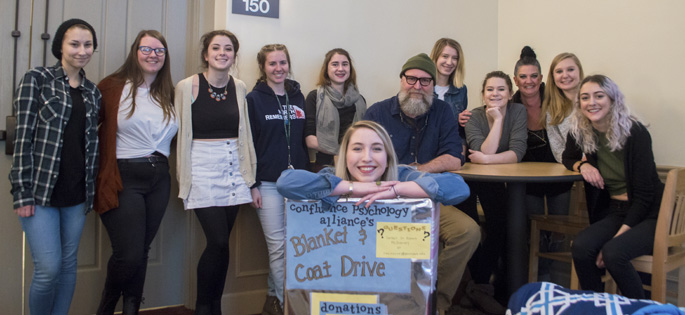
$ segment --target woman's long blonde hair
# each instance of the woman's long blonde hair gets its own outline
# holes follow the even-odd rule
[[[579,75],[579,80],[583,80],[584,76],[583,68],[577,56],[572,53],[565,52],[558,55],[553,59],[549,69],[540,118],[540,123],[543,127],[547,125],[546,117],[549,113],[551,125],[558,125],[572,112],[574,100],[570,100],[565,96],[563,92],[556,84],[554,78],[554,69],[560,62],[566,59],[571,58],[578,67]]]
[[[588,83],[596,83],[610,99],[611,103],[608,115],[609,119],[609,127],[606,134],[610,151],[622,150],[629,136],[633,123],[639,121],[636,117],[632,115],[624,100],[624,96],[614,81],[603,75],[592,75],[582,80],[580,87]],[[584,114],[580,108],[580,103],[579,101],[575,113],[572,117],[570,133],[576,140],[576,144],[581,148],[584,153],[593,153],[597,151],[597,147],[598,139],[590,121]]]
[[[390,137],[386,130],[379,124],[373,121],[365,120],[361,120],[349,127],[342,140],[338,154],[335,170],[336,176],[348,181],[353,180],[347,168],[346,155],[352,134],[359,129],[366,128],[376,132],[383,142],[387,157],[387,167],[380,179],[382,181],[392,181],[398,179],[398,165],[395,151]]]
[[[440,38],[434,45],[430,55],[431,58],[436,65],[439,57],[442,53],[443,49],[448,46],[454,48],[457,52],[458,56],[458,60],[457,65],[455,69],[450,75],[447,81],[458,88],[462,88],[464,85],[465,69],[464,62],[465,64],[464,54],[461,45],[455,40],[448,38]]]

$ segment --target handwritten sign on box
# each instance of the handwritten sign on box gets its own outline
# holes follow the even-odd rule
[[[303,201],[287,200],[285,209],[286,223],[286,308],[289,314],[347,314],[347,309],[365,308],[379,310],[383,314],[413,314],[424,313],[428,310],[435,283],[437,259],[438,207],[429,199],[384,200],[375,202],[368,208],[353,205],[358,199],[341,200],[326,210],[320,201]],[[340,295],[347,297],[342,300],[327,298]],[[376,294],[377,301],[369,300],[369,294]],[[357,296],[362,299],[349,298]]]
[[[381,237],[377,237],[376,256],[385,258],[414,259],[430,259],[430,246],[431,226],[427,223],[408,223],[386,222],[377,222],[377,234]]]

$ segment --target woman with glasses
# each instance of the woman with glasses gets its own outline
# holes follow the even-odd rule
[[[100,170],[96,184],[95,209],[98,213],[108,233],[112,247],[112,255],[109,260],[105,285],[97,314],[113,314],[119,298],[123,295],[123,314],[137,314],[142,298],[150,246],[158,230],[165,212],[170,193],[170,180],[168,159],[171,142],[178,128],[177,120],[173,104],[174,89],[170,71],[170,60],[165,39],[157,30],[144,30],[139,32],[130,49],[127,59],[119,69],[101,81],[98,86],[103,95],[100,119],[102,124],[99,130],[100,146]]]
[[[521,161],[526,151],[527,131],[526,127],[527,121],[525,106],[511,102],[512,92],[512,83],[508,75],[500,71],[495,71],[487,74],[482,87],[482,96],[485,106],[475,108],[471,117],[465,127],[471,163],[484,164],[498,164],[517,163]],[[504,183],[469,182],[473,195],[477,195],[481,203],[485,217],[485,228],[486,236],[484,241],[474,254],[470,262],[470,269],[473,280],[468,286],[466,292],[468,297],[480,308],[489,313],[503,314],[506,309],[493,297],[494,289],[490,283],[490,279],[504,248],[506,224],[506,192]]]
[[[362,118],[366,110],[366,104],[365,100],[358,90],[356,84],[356,72],[348,52],[340,47],[326,53],[319,76],[317,89],[313,90],[307,95],[305,105],[306,124],[305,131],[305,138],[308,148],[316,150],[316,159],[312,169],[317,171],[328,165],[333,165],[334,157],[338,153],[339,144],[345,132],[350,125]]]
[[[309,158],[304,138],[305,120],[304,106],[305,102],[299,83],[288,78],[291,72],[291,64],[287,46],[280,44],[270,44],[262,47],[257,56],[259,71],[259,77],[254,88],[247,96],[250,122],[257,159],[257,188],[253,198],[265,237],[269,254],[270,269],[268,282],[269,288],[265,305],[262,314],[283,314],[285,228],[284,213],[284,197],[276,190],[276,183],[282,171],[289,169],[306,169],[309,163]]]
[[[246,84],[229,74],[239,52],[239,42],[234,34],[226,30],[216,30],[204,34],[201,39],[201,62],[206,71],[190,76],[177,84],[175,103],[180,122],[177,150],[177,177],[179,181],[179,197],[183,200],[185,210],[194,210],[206,238],[206,246],[197,265],[197,296],[195,314],[221,314],[221,303],[229,262],[229,239],[240,205],[252,202],[252,194],[255,190],[249,188],[255,184],[256,161],[247,111]]]
[[[18,215],[28,243],[35,266],[29,291],[28,303],[30,315],[68,315],[76,283],[77,267],[77,253],[86,215],[92,208],[97,166],[97,118],[102,95],[93,82],[87,79],[83,68],[88,64],[97,45],[96,33],[91,25],[81,19],[70,19],[59,25],[52,42],[52,53],[58,60],[54,66],[33,68],[24,75],[17,88],[17,95],[13,103],[16,114],[17,124],[13,159],[9,177],[14,203],[14,212]]]

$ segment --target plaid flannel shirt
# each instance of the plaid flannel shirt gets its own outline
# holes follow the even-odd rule
[[[40,67],[32,69],[25,74],[17,89],[17,96],[13,104],[16,111],[17,123],[13,162],[9,177],[11,183],[15,209],[27,205],[49,206],[53,189],[58,177],[61,154],[63,133],[71,113],[72,105],[67,75],[59,62],[54,67]],[[97,128],[101,94],[94,83],[85,78],[85,72],[81,70],[82,81],[80,87],[86,108],[85,150],[86,170],[86,213],[92,209],[95,187],[94,183],[98,164],[98,139]]]

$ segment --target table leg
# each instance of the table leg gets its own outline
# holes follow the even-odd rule
[[[525,206],[526,183],[507,183],[507,188],[509,208],[507,217],[508,221],[507,230],[507,265],[508,283],[507,287],[509,295],[513,294],[515,291],[527,282],[527,259],[526,255],[527,251],[527,235],[526,230],[527,212]]]

